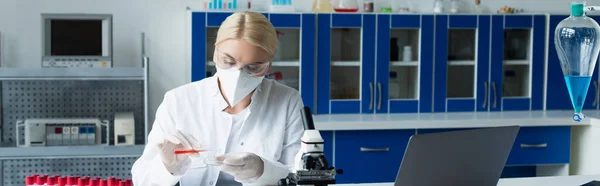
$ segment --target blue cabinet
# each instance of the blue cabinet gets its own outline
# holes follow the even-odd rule
[[[554,32],[559,22],[568,17],[568,15],[550,15],[549,18],[548,49],[547,75],[546,110],[572,110],[573,108],[567,87],[565,82],[560,63],[555,46],[554,38],[555,34]],[[598,87],[598,63],[597,63],[588,90],[583,107],[583,109],[591,109],[593,110],[598,109]],[[600,16],[589,16],[598,21],[600,21]]]
[[[512,111],[519,110],[523,111],[543,109],[544,70],[545,54],[546,22],[546,15],[492,15],[491,38],[491,64],[490,79],[491,83],[490,106],[490,111]]]
[[[371,131],[336,131],[335,134],[335,163],[336,169],[344,169],[343,174],[336,175],[336,183],[364,183],[387,182],[394,182],[401,163],[406,147],[411,136],[415,134],[415,130],[373,130]]]
[[[490,84],[489,80],[490,50],[490,36],[491,32],[490,27],[491,16],[487,15],[436,15],[435,36],[435,61],[434,80],[435,84],[434,103],[434,112],[455,112],[459,111],[463,112],[488,111],[490,107],[489,100],[490,91],[489,93]]]
[[[316,15],[309,13],[291,13],[287,14],[279,13],[263,13],[271,22],[276,29],[278,33],[280,43],[278,52],[275,54],[271,69],[271,73],[267,75],[267,78],[271,78],[296,89],[300,92],[304,104],[314,110],[316,110],[315,106],[315,61],[316,27]],[[191,18],[191,69],[192,81],[197,81],[213,75],[216,71],[215,64],[212,62],[213,58],[214,45],[218,29],[221,24],[232,12],[193,12]]]
[[[570,160],[570,152],[571,130],[570,126],[561,126],[557,127],[522,127],[519,132],[507,161],[506,165],[530,165],[553,164],[567,164]]]
[[[342,14],[334,13],[332,14],[318,14],[317,55],[317,104],[316,113],[320,114],[353,113],[373,113],[375,108],[375,70],[376,14]]]
[[[334,150],[333,151],[334,144],[333,146],[334,140],[334,131],[320,131],[321,137],[323,138],[324,142],[324,148],[323,150],[330,167],[332,167],[334,166],[334,158],[333,154]],[[335,168],[337,169],[337,167],[333,167]]]
[[[412,113],[423,112],[427,113],[432,111],[432,93],[433,63],[434,15],[398,15],[380,14],[377,19],[377,54],[375,75],[376,81],[374,92],[376,92],[373,106],[376,113]]]

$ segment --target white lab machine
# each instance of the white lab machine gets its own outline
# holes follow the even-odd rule
[[[104,14],[42,14],[42,40],[43,46],[42,68],[112,68],[112,15]]]
[[[131,145],[135,145],[135,121],[133,112],[120,112],[122,113],[117,113],[115,114],[114,123],[114,145],[117,146]]]
[[[109,121],[96,118],[32,118],[34,119],[19,120],[16,122],[17,134],[17,146],[22,147],[47,146],[77,146],[98,145],[102,144],[102,134],[106,135],[106,139],[108,139],[108,132],[103,132],[101,128],[105,127],[107,131],[109,131]],[[20,138],[20,130],[23,129],[24,143],[22,145]]]

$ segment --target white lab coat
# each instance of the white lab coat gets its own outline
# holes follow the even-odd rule
[[[222,110],[228,107],[219,90],[216,75],[197,82],[190,83],[167,92],[162,103],[157,110],[155,121],[148,138],[148,142],[142,155],[134,164],[132,168],[132,177],[134,185],[145,186],[171,186],[180,181],[181,186],[204,186],[215,185],[220,172],[220,167],[208,166],[201,159],[193,160],[187,172],[180,176],[170,174],[162,163],[157,145],[162,142],[165,134],[173,134],[176,130],[191,134],[203,144],[208,146],[218,154],[223,154],[228,140],[232,123],[230,115]],[[303,131],[301,112],[303,104],[298,91],[269,79],[264,79],[258,87],[252,97],[252,101],[249,107],[250,113],[243,125],[240,132],[239,141],[233,144],[239,145],[236,149],[257,154],[264,160],[264,174],[258,179],[244,185],[277,185],[278,180],[286,177],[295,165],[295,158],[300,148],[300,141]]]

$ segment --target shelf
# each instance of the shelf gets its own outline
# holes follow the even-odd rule
[[[470,66],[475,65],[475,61],[469,60],[450,60],[449,62],[448,60],[448,65],[453,66]]]
[[[391,66],[418,66],[418,61],[402,62],[404,61],[392,61],[391,64]]]
[[[299,67],[300,62],[298,61],[274,61],[273,63],[272,61],[272,66],[275,67]],[[209,61],[207,62],[208,66],[215,66],[215,63],[213,61]]]
[[[330,64],[333,66],[354,66],[359,67],[360,65],[360,61],[334,61]]]
[[[528,65],[530,64],[529,60],[504,60],[504,65]]]
[[[448,128],[467,128],[490,127],[513,125],[518,125],[523,127],[544,126],[582,126],[590,124],[590,118],[599,118],[600,111],[591,110],[589,111],[584,110],[583,113],[588,117],[579,123],[572,120],[573,110],[566,111],[519,111],[491,112],[487,113],[475,112],[439,113],[403,114],[345,114],[313,115],[315,126],[318,130],[386,130],[409,129],[425,129]]]
[[[0,147],[0,159],[28,159],[51,158],[66,158],[89,157],[140,157],[146,145],[136,145],[134,146],[69,146],[61,147],[57,146],[47,147]]]
[[[0,80],[145,80],[144,76],[145,68],[0,68]]]

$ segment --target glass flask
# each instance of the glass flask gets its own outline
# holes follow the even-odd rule
[[[339,0],[336,7],[333,9],[337,12],[357,12],[359,8],[357,0]]]
[[[561,67],[568,90],[574,111],[573,119],[579,122],[585,117],[581,112],[589,86],[591,78],[593,74],[600,48],[600,27],[596,21],[586,16],[584,10],[585,4],[580,2],[576,2],[571,4],[571,15],[560,22],[555,30],[555,36],[554,38],[556,50],[561,63]]]
[[[317,13],[321,12],[322,13],[332,12],[332,7],[330,1],[331,0],[314,0],[312,8],[313,12]]]

